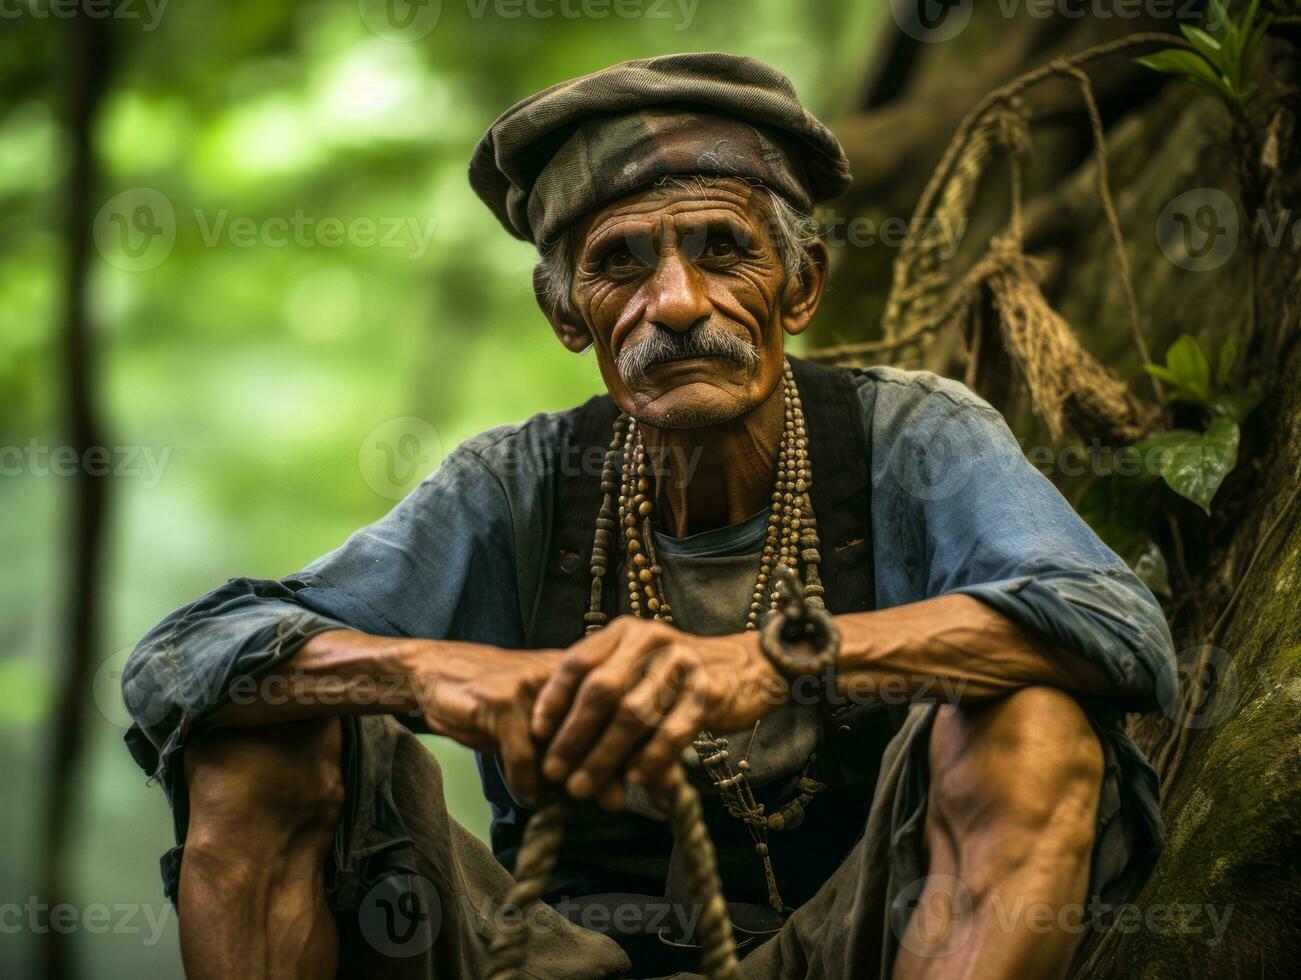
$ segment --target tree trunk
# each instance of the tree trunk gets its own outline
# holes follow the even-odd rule
[[[1137,74],[1132,52],[1089,67],[1106,123],[1110,183],[1146,339],[1156,361],[1180,334],[1191,334],[1213,353],[1234,329],[1246,339],[1238,380],[1259,382],[1265,399],[1244,424],[1238,463],[1212,502],[1210,515],[1175,497],[1151,533],[1171,559],[1172,600],[1167,604],[1188,701],[1131,721],[1131,731],[1161,774],[1168,844],[1154,875],[1134,901],[1138,911],[1095,944],[1078,977],[1278,977],[1294,969],[1301,951],[1297,854],[1301,853],[1298,709],[1301,704],[1301,610],[1294,593],[1301,576],[1301,344],[1301,158],[1293,132],[1298,111],[1297,29],[1284,21],[1272,32],[1262,88],[1245,127],[1235,126],[1222,102],[1182,81]],[[867,110],[837,127],[860,180],[841,218],[909,214],[963,114],[987,91],[1063,52],[1078,51],[1118,28],[1152,30],[1154,25],[1089,18],[1066,25],[1022,15],[1007,21],[991,4],[975,10],[968,30],[945,43],[916,45],[896,36],[883,51]],[[1090,354],[1126,381],[1135,397],[1154,402],[1129,323],[1128,304],[1099,195],[1092,140],[1078,91],[1057,84],[1029,93],[1034,151],[1027,163],[1024,250],[1045,264],[1044,294]],[[1033,411],[995,330],[968,337],[953,323],[904,362],[964,378],[1002,410],[1027,445],[1060,445]],[[836,249],[826,330],[811,340],[815,348],[877,338],[896,250],[880,247]],[[1009,183],[1001,166],[992,166],[977,192],[956,270],[969,269],[1008,218]],[[1162,211],[1183,208],[1194,218],[1209,202],[1220,240],[1191,243],[1219,251],[1220,264],[1198,272],[1164,233]],[[1059,472],[1053,476],[1069,497],[1079,484]]]
[[[50,788],[43,820],[44,839],[41,870],[45,903],[50,909],[68,900],[69,845],[85,712],[99,626],[98,575],[107,499],[107,476],[85,465],[87,451],[105,444],[99,428],[94,391],[93,340],[86,295],[90,266],[95,184],[94,122],[106,84],[109,64],[110,20],[80,11],[66,24],[69,73],[68,113],[71,159],[65,217],[66,273],[64,283],[63,374],[67,397],[67,433],[78,460],[68,537],[68,577],[64,601],[66,650],[57,710],[51,728]],[[68,955],[70,937],[64,929],[45,928],[42,953],[44,976],[57,980],[73,975]]]

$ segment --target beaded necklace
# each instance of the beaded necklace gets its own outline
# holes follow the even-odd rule
[[[622,412],[615,422],[601,473],[602,504],[597,518],[590,567],[592,579],[588,610],[584,617],[586,633],[592,633],[609,621],[601,600],[615,531],[622,528],[629,604],[633,615],[673,623],[672,610],[663,586],[663,571],[656,560],[652,522],[654,508],[644,446],[637,422]],[[823,590],[819,575],[820,549],[809,491],[812,479],[803,409],[789,362],[783,362],[784,427],[777,460],[776,477],[763,549],[744,628],[758,631],[763,614],[777,607],[783,595],[775,568],[802,569],[803,592],[809,605],[824,609]],[[824,785],[804,774],[799,781],[799,795],[770,815],[755,799],[748,780],[749,762],[742,758],[733,769],[726,740],[706,730],[698,733],[692,744],[707,775],[718,792],[729,815],[746,823],[764,868],[770,903],[779,914],[784,910],[769,855],[767,831],[794,828],[802,822],[804,808]]]

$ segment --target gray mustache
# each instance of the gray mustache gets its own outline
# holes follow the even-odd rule
[[[705,322],[681,333],[661,328],[634,345],[624,347],[616,357],[616,368],[621,379],[632,388],[648,383],[647,371],[660,364],[696,357],[721,357],[748,369],[754,369],[760,363],[760,355],[756,347],[746,340],[720,327]]]

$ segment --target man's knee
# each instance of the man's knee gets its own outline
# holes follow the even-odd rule
[[[224,862],[255,863],[265,854],[284,856],[289,848],[314,860],[316,851],[323,860],[345,803],[341,764],[342,730],[337,717],[251,728],[218,729],[185,747],[185,768],[189,799],[189,823],[186,840],[186,860],[210,858]]]
[[[990,850],[1006,850],[1026,858],[1045,847],[1085,859],[1091,851],[1104,765],[1101,742],[1074,697],[1049,687],[1030,687],[994,701],[941,708],[930,744],[931,805],[951,835],[995,835]]]

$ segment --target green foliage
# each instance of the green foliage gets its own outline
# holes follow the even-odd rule
[[[1151,526],[1163,508],[1161,486],[1196,504],[1209,516],[1211,499],[1237,463],[1241,424],[1261,400],[1255,383],[1234,391],[1230,385],[1239,350],[1236,334],[1231,334],[1220,346],[1213,370],[1211,359],[1196,338],[1184,334],[1168,348],[1164,364],[1145,364],[1145,369],[1168,386],[1167,399],[1200,407],[1207,419],[1205,430],[1178,428],[1155,433],[1116,453],[1113,471],[1092,481],[1076,503],[1077,510],[1112,549],[1116,551],[1157,595],[1170,596],[1166,560],[1151,535]]]
[[[1232,106],[1242,106],[1256,90],[1252,75],[1258,59],[1262,38],[1271,20],[1270,14],[1258,17],[1259,0],[1252,0],[1239,24],[1231,18],[1224,0],[1211,0],[1209,30],[1181,24],[1182,31],[1194,49],[1170,48],[1136,59],[1138,63],[1161,73],[1183,76],[1201,88],[1223,99]]]
[[[1238,423],[1227,415],[1213,418],[1205,432],[1182,429],[1176,429],[1152,435],[1139,442],[1136,447],[1148,466],[1158,474],[1173,491],[1195,503],[1209,515],[1209,504],[1225,477],[1236,464],[1240,433]]]
[[[1171,399],[1202,406],[1210,417],[1207,428],[1201,432],[1184,429],[1176,429],[1154,434],[1140,441],[1136,446],[1148,472],[1159,475],[1172,490],[1195,503],[1209,514],[1209,504],[1224,478],[1236,465],[1241,423],[1259,402],[1259,393],[1254,383],[1243,390],[1233,391],[1226,388],[1238,355],[1236,335],[1232,335],[1221,345],[1213,375],[1209,357],[1195,338],[1185,334],[1169,347],[1164,365],[1145,364],[1146,370],[1171,386]]]
[[[572,356],[557,343],[530,294],[533,249],[507,235],[473,194],[464,176],[468,157],[483,129],[511,102],[554,82],[622,60],[678,51],[723,49],[762,58],[787,72],[818,113],[833,117],[850,108],[883,5],[746,0],[744,18],[731,2],[601,5],[565,4],[385,4],[384,0],[230,0],[219,5],[183,3],[114,5],[111,86],[104,94],[94,140],[99,157],[90,215],[112,221],[116,196],[140,188],[160,194],[175,240],[146,268],[101,233],[91,245],[94,396],[114,459],[130,464],[111,478],[99,657],[124,651],[166,613],[234,575],[278,578],[302,566],[393,506],[362,453],[376,427],[411,419],[437,434],[417,454],[425,472],[461,440],[494,425],[577,404],[602,385],[593,358]],[[39,15],[50,4],[10,3],[0,18],[0,455],[0,555],[0,633],[0,769],[17,800],[44,797],[64,624],[72,479],[50,472],[49,452],[66,441],[61,365],[70,135],[67,127],[69,66],[81,58],[67,17]],[[94,687],[115,702],[109,719],[96,703],[89,710],[74,901],[163,908],[156,859],[174,840],[166,804],[125,752],[111,675]],[[85,977],[180,976],[172,916],[165,940],[145,949],[141,935],[76,933],[74,954]],[[3,807],[0,838],[14,845],[0,866],[0,895],[38,895],[35,806]],[[448,805],[467,827],[485,834],[489,815],[469,753],[439,738]],[[31,931],[0,943],[0,976],[36,976]],[[414,12],[437,17],[430,30],[393,33],[385,18]],[[167,461],[156,479],[141,462],[143,450]]]
[[[1117,553],[1155,594],[1167,598],[1171,597],[1167,561],[1149,531],[1152,516],[1156,508],[1156,483],[1144,474],[1135,475],[1112,473],[1091,481],[1075,504],[1076,510],[1111,549]]]

